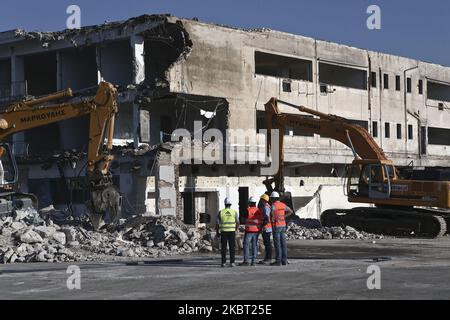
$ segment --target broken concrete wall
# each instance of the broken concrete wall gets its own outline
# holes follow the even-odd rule
[[[444,80],[450,76],[450,70],[414,60],[355,48],[269,30],[247,31],[187,20],[182,21],[193,43],[192,50],[186,60],[182,60],[170,69],[170,89],[175,92],[222,97],[230,102],[230,118],[228,119],[230,128],[249,128],[256,127],[255,109],[262,110],[265,102],[274,97],[300,105],[306,105],[324,112],[337,114],[353,120],[366,122],[368,130],[372,133],[375,121],[377,130],[376,138],[385,150],[397,163],[407,165],[413,158],[415,163],[428,166],[445,165],[442,158],[437,157],[438,152],[431,152],[425,156],[419,154],[419,125],[415,117],[409,115],[409,109],[422,111],[420,117],[426,118],[426,114],[435,113],[434,109],[426,106],[424,98],[426,92],[419,93],[418,86],[420,80],[425,90],[426,78],[431,76]],[[347,148],[335,141],[317,137],[301,137],[295,136],[286,140],[287,161],[296,161],[300,153],[308,158],[306,162],[316,161],[329,164],[337,156],[339,164],[351,161],[352,157]],[[312,62],[312,81],[298,81],[295,77],[262,75],[255,72],[255,55],[257,51],[291,58],[297,58]],[[348,70],[355,80],[344,79],[322,87],[320,80],[320,71],[319,62]],[[433,116],[433,120],[440,123],[434,127],[448,128],[448,121],[443,121],[442,115]],[[384,131],[385,122],[389,122],[394,134],[386,138]],[[384,89],[383,77],[386,72],[390,79],[390,89]],[[374,72],[376,79],[374,87],[368,85],[369,77]],[[413,90],[404,95],[406,81],[410,81]],[[399,92],[395,89],[396,76],[400,76],[401,88]],[[413,131],[412,139],[406,138],[410,125]],[[396,134],[396,128],[400,124],[401,138]],[[285,112],[297,113],[294,110],[281,108]],[[441,154],[447,154],[441,145],[440,150]]]
[[[178,176],[176,166],[171,160],[170,154],[165,152],[159,153],[155,168],[156,185],[155,188],[157,192],[156,203],[156,215],[167,215],[177,217],[179,217],[178,206],[179,201]]]

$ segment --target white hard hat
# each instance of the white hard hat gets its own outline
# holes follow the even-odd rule
[[[249,199],[249,203],[257,203],[259,200],[257,197],[253,196],[252,195]]]
[[[225,205],[232,205],[232,202],[230,198],[226,197],[224,201]]]
[[[275,191],[271,193],[270,197],[273,198],[279,198],[280,196],[278,192]]]

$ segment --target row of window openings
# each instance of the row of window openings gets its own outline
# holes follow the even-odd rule
[[[284,135],[289,136],[298,136],[311,137],[315,135],[313,134],[306,133],[301,131],[301,129],[286,127]],[[378,122],[373,120],[372,125],[372,134],[374,138],[379,138],[378,129]],[[391,124],[388,122],[385,123],[385,128],[384,132],[385,138],[391,138]],[[403,136],[402,131],[402,125],[397,123],[396,128],[396,133],[397,139],[402,139]],[[408,125],[408,140],[414,140],[413,131],[413,125]],[[365,121],[351,121],[367,129],[367,122],[363,123]]]
[[[384,73],[383,78],[383,88],[387,90],[390,88],[389,79],[389,74]],[[401,76],[397,75],[395,77],[395,90],[397,91],[401,91]],[[406,92],[408,93],[412,93],[412,78],[407,77],[406,82]],[[371,86],[375,88],[377,87],[377,76],[376,72],[372,72],[371,77]],[[418,92],[421,96],[423,93],[423,80],[420,79],[418,82]]]
[[[384,134],[385,138],[390,138],[391,136],[391,124],[388,122],[385,123]],[[374,121],[373,123],[372,121],[372,134],[374,138],[378,138],[378,122]],[[396,128],[396,133],[397,139],[402,139],[402,125],[397,123]],[[414,139],[413,134],[413,125],[408,125],[408,137],[409,141]]]
[[[283,92],[291,92],[291,82],[286,80],[282,82],[282,86]],[[400,76],[396,76],[396,82],[395,87],[396,91],[401,91],[401,80]],[[388,74],[384,74],[384,89],[389,89],[389,76]],[[407,93],[411,93],[412,91],[412,80],[411,78],[407,78]],[[423,93],[423,80],[419,80],[418,85],[418,92],[421,96]],[[372,87],[376,88],[377,87],[376,78],[376,73],[372,73]],[[327,91],[327,86],[325,85],[321,85],[321,93],[326,93]]]

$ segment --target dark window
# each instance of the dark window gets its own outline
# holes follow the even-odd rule
[[[0,59],[0,99],[5,98],[10,98],[12,93],[11,90],[11,59]],[[18,97],[18,95],[20,94],[16,93]],[[22,93],[25,94],[25,92]]]
[[[255,73],[257,74],[277,77],[282,78],[287,78],[299,80],[312,81],[312,61],[277,55],[255,51]]]
[[[390,138],[390,123],[386,122],[385,125],[385,138]]]
[[[341,66],[333,65],[335,64],[319,63],[319,81],[324,84],[334,85],[343,87],[359,89],[363,90],[367,90],[367,72],[363,70]]]
[[[373,121],[372,124],[372,134],[374,138],[377,138],[378,136],[378,123],[377,121]]]
[[[428,99],[438,100],[439,101],[446,101],[450,102],[450,86],[444,84],[428,81],[427,84],[427,93]]]
[[[413,125],[408,125],[408,138],[409,140],[413,140]]]
[[[396,78],[396,91],[400,91],[401,89],[401,77],[397,75]]]
[[[24,67],[25,79],[27,83],[28,94],[35,96],[46,95],[55,92],[57,89],[57,67],[56,54],[53,52],[47,53],[25,56],[24,59]],[[86,70],[87,74],[91,73],[87,68]],[[95,65],[95,55],[94,57],[94,67]],[[93,75],[97,75],[95,71]],[[86,87],[89,87],[89,83]]]
[[[368,123],[367,121],[359,120],[348,119],[348,121],[349,123],[358,125],[362,127],[367,130],[368,130]]]
[[[423,80],[419,80],[418,87],[418,91],[421,96],[423,93]]]
[[[433,145],[441,145],[450,146],[450,129],[438,128],[429,127],[428,130],[428,144]]]
[[[384,84],[384,89],[389,89],[389,76],[388,74],[384,74],[383,80]]]
[[[407,92],[410,93],[412,92],[412,82],[411,78],[407,78]]]
[[[257,128],[258,132],[260,130],[267,129],[267,125],[265,116],[265,112],[263,111],[258,111],[256,112],[257,122]]]
[[[172,123],[172,117],[168,116],[161,116],[160,119],[160,126],[161,142],[167,142],[171,140],[171,135],[173,130]]]
[[[293,127],[286,127],[285,130],[285,135],[290,135],[291,130],[292,131],[294,136],[312,137],[315,135],[312,133],[306,132],[304,128],[303,131],[301,128],[297,127],[291,128]],[[259,130],[267,129],[267,125],[264,111],[258,111],[256,112],[257,122],[257,132],[259,132]],[[313,116],[305,116],[303,117],[309,118],[313,118]]]
[[[378,87],[377,86],[377,76],[376,72],[371,72],[371,86],[374,88]]]
[[[291,136],[291,131],[292,133],[292,137],[293,135],[293,128],[291,127],[285,127],[285,130],[284,135],[287,136]]]
[[[427,153],[427,145],[426,140],[427,130],[424,126],[420,128],[420,152],[422,155],[426,155]]]
[[[402,139],[402,126],[401,124],[397,124],[397,139]]]
[[[291,82],[289,81],[283,81],[282,85],[283,89],[283,92],[291,92]]]

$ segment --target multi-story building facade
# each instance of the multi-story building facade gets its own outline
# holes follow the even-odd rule
[[[119,86],[120,109],[115,130],[116,160],[111,169],[124,196],[124,214],[147,212],[159,214],[177,214],[187,222],[212,221],[226,195],[233,198],[241,210],[245,209],[247,196],[264,192],[258,164],[192,164],[174,165],[158,145],[169,140],[174,129],[185,128],[194,135],[198,131],[193,122],[200,121],[200,129],[217,128],[224,134],[227,129],[242,129],[256,131],[265,128],[263,105],[272,97],[344,117],[367,128],[389,157],[402,166],[413,164],[419,167],[450,167],[450,68],[416,60],[270,30],[244,30],[162,15],[136,17],[127,21],[52,33],[30,33],[19,29],[0,33],[0,101],[4,105],[28,95],[37,96],[72,87],[79,99],[92,95],[92,89],[103,79]],[[68,192],[61,192],[61,169],[66,177],[79,176],[83,158],[59,166],[53,155],[69,150],[82,151],[87,139],[86,119],[77,119],[15,135],[11,142],[20,161],[20,182],[22,190],[37,193],[43,206],[50,204],[64,206],[69,202],[82,211],[83,191],[67,187]],[[286,186],[293,193],[298,208],[306,205],[322,186],[329,186],[329,202],[345,205],[345,198],[342,192],[344,166],[353,159],[352,152],[338,142],[304,134],[295,128],[287,128],[285,158]],[[253,144],[245,140],[231,143],[239,151],[252,150]],[[255,140],[261,148],[265,141],[259,133]],[[282,109],[293,114],[297,111]]]

